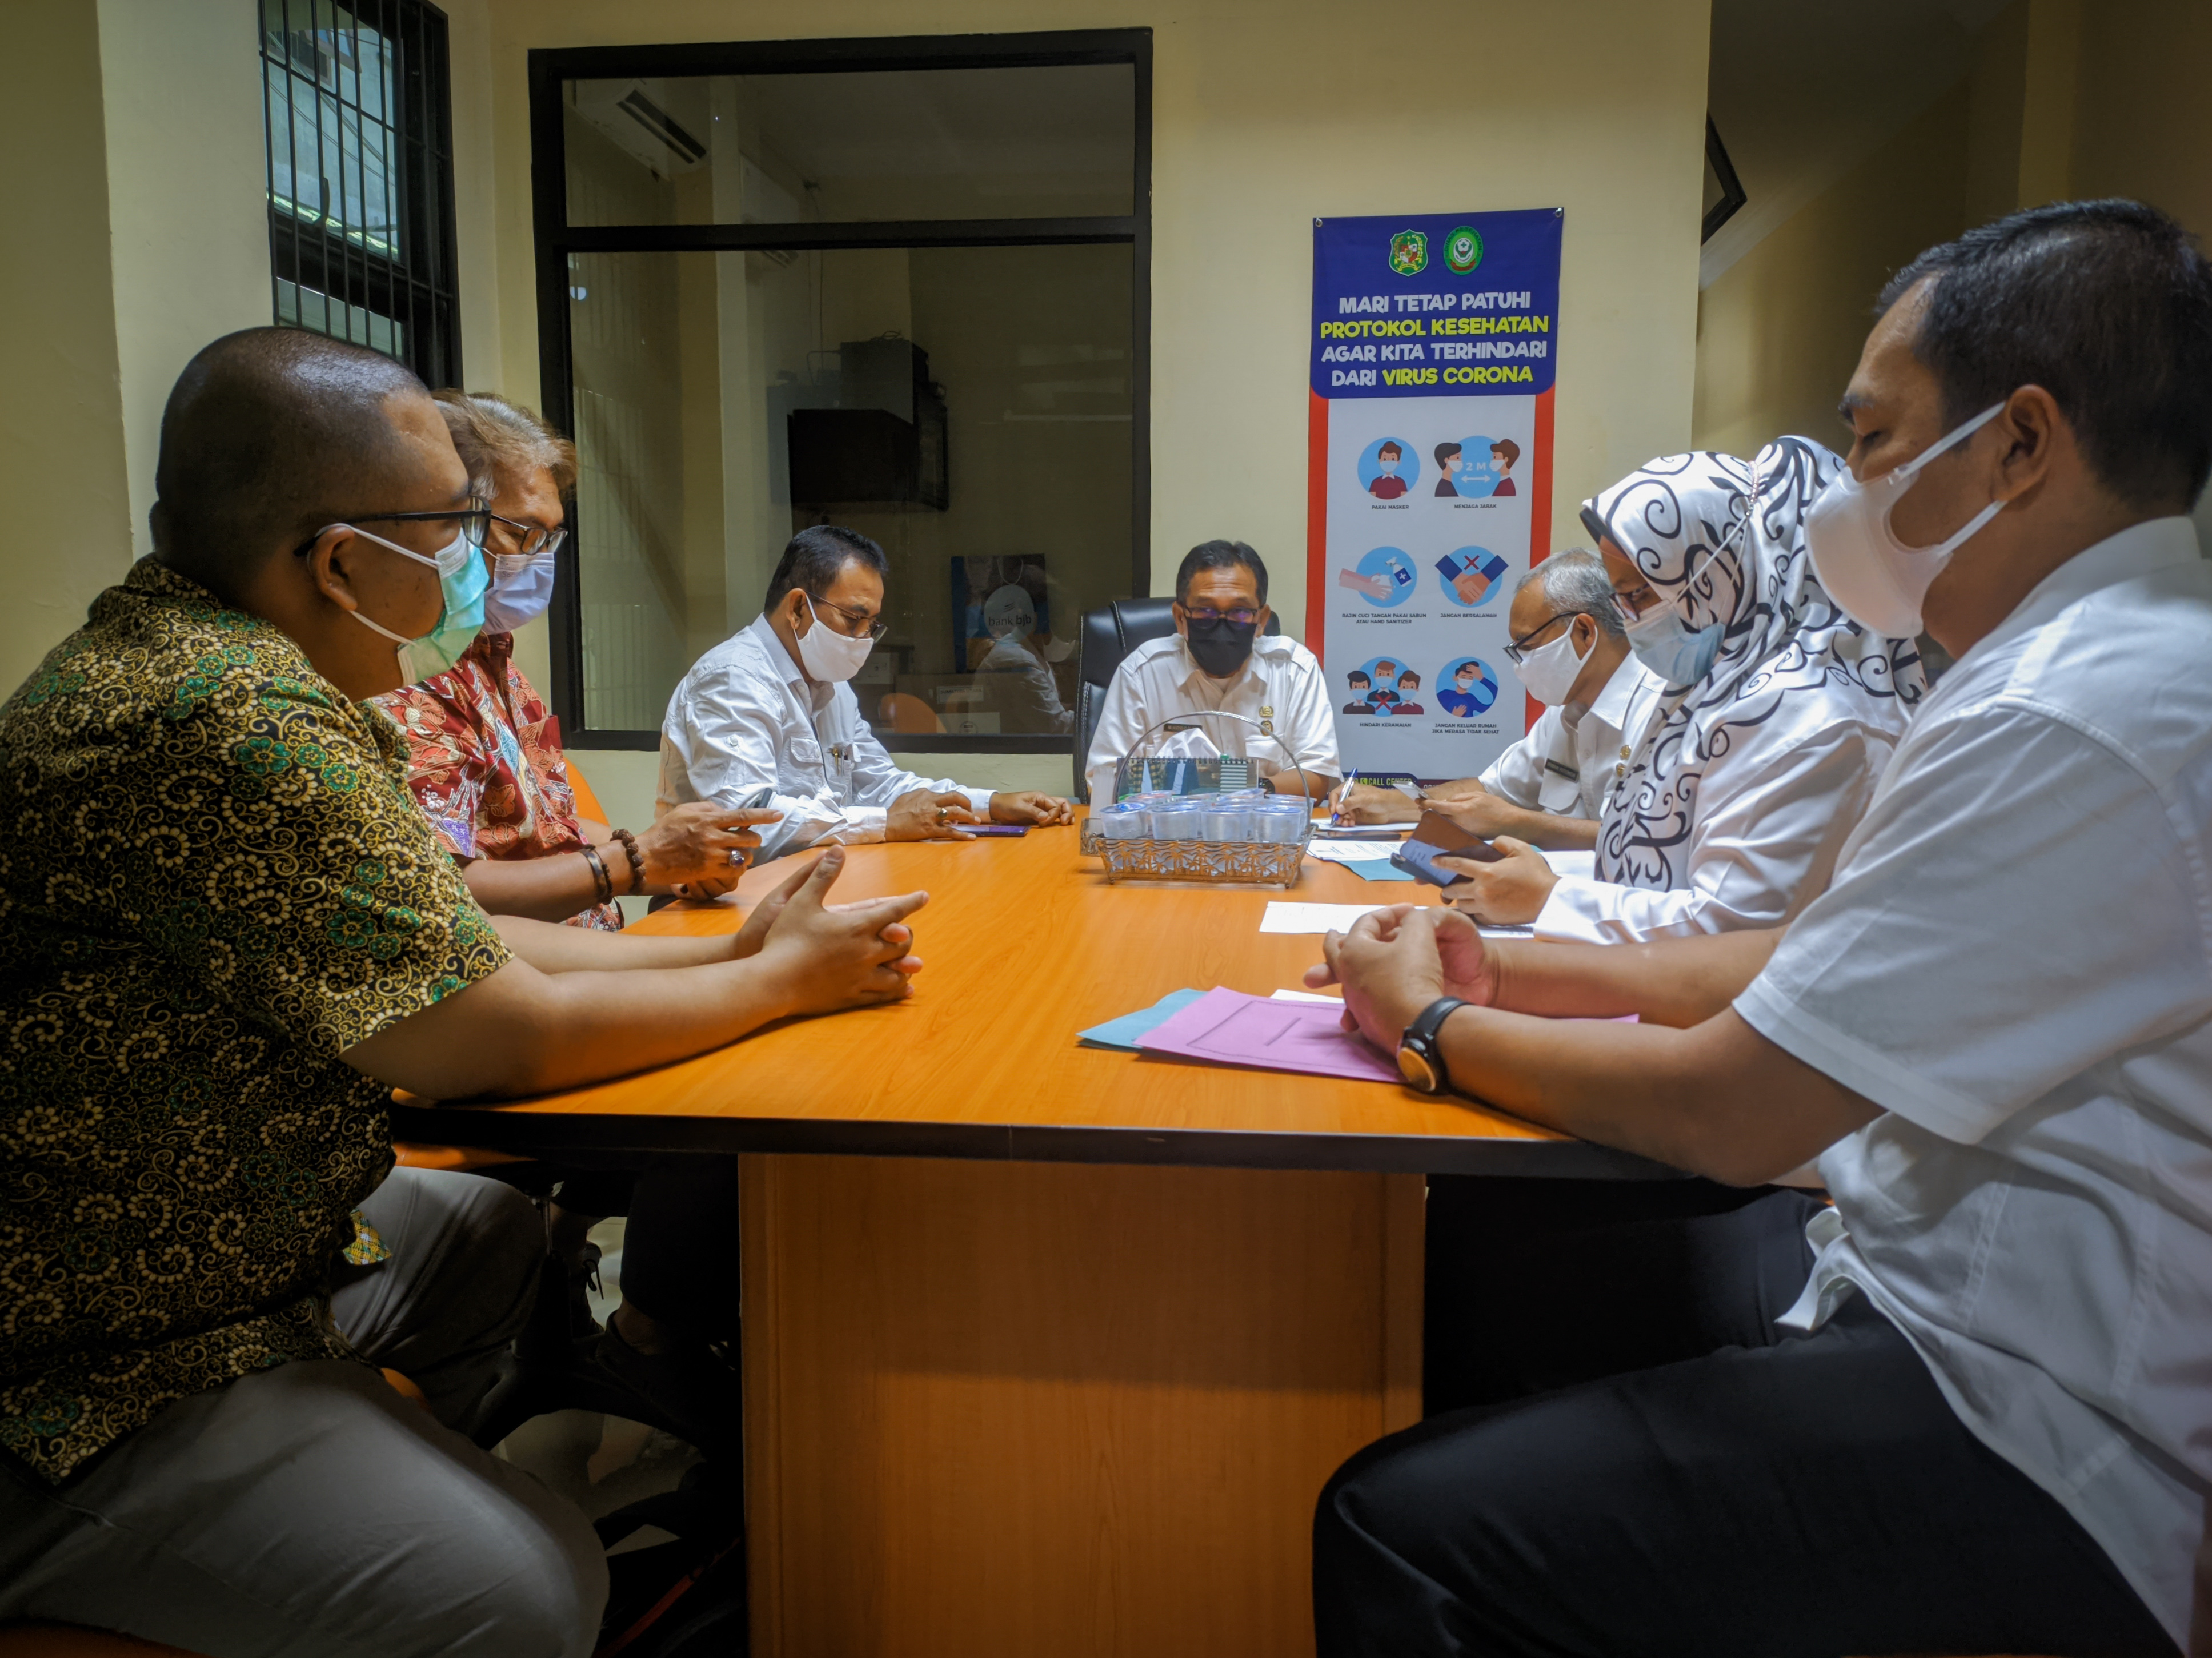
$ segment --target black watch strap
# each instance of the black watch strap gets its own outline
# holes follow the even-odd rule
[[[1399,1046],[1399,1065],[1401,1075],[1412,1085],[1428,1092],[1442,1092],[1450,1084],[1439,1041],[1441,1027],[1451,1013],[1468,1004],[1460,999],[1442,996],[1431,1003],[1407,1027]]]

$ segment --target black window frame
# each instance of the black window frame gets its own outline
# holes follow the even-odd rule
[[[259,0],[254,8],[264,90],[264,187],[270,234],[272,319],[283,321],[281,284],[287,282],[382,317],[404,329],[400,350],[393,354],[433,388],[459,385],[463,380],[448,25],[445,13],[428,0],[337,0],[349,14],[397,47],[398,61],[390,127],[403,163],[390,181],[399,197],[400,258],[386,258],[343,231],[314,226],[276,203],[276,153],[270,148],[269,46]],[[313,27],[331,0],[281,0],[288,34],[295,9]],[[296,127],[287,121],[287,142]]]
[[[1152,30],[1132,28],[1024,33],[532,49],[528,63],[541,412],[563,434],[574,439],[568,258],[572,252],[788,251],[1095,244],[1132,247],[1132,595],[1150,589],[1150,303]],[[1133,66],[1135,99],[1132,211],[1129,215],[1054,218],[574,227],[568,225],[562,84],[568,80],[1123,64]],[[560,568],[550,614],[552,705],[567,748],[657,750],[659,732],[589,727],[585,718],[578,537],[573,529],[559,555]],[[895,752],[1066,753],[1066,735],[1017,733],[972,736],[878,732]]]

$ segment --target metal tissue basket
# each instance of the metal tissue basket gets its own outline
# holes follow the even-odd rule
[[[1310,804],[1297,840],[1290,841],[1231,841],[1209,838],[1109,838],[1100,831],[1097,806],[1085,817],[1079,851],[1102,859],[1109,884],[1126,879],[1161,879],[1229,883],[1270,883],[1287,887],[1296,884],[1312,831]],[[1259,722],[1240,714],[1208,711],[1159,720],[1140,735],[1129,763],[1155,759],[1145,745],[1158,733],[1191,728],[1200,720],[1231,720],[1259,730]],[[1281,749],[1304,785],[1308,776],[1291,750],[1269,731],[1259,733]],[[1203,811],[1207,795],[1187,795],[1192,811]]]

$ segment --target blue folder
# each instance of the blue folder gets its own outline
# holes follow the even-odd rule
[[[1137,1039],[1206,993],[1194,988],[1173,991],[1151,1007],[1116,1017],[1079,1034],[1079,1045],[1133,1052],[1139,1051]]]
[[[1417,878],[1409,872],[1398,867],[1387,859],[1341,861],[1338,865],[1369,881],[1391,881],[1409,882]]]

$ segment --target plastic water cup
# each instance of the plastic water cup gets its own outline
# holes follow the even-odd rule
[[[1203,810],[1186,805],[1155,809],[1152,813],[1154,838],[1174,841],[1195,841],[1203,837],[1207,814]]]

